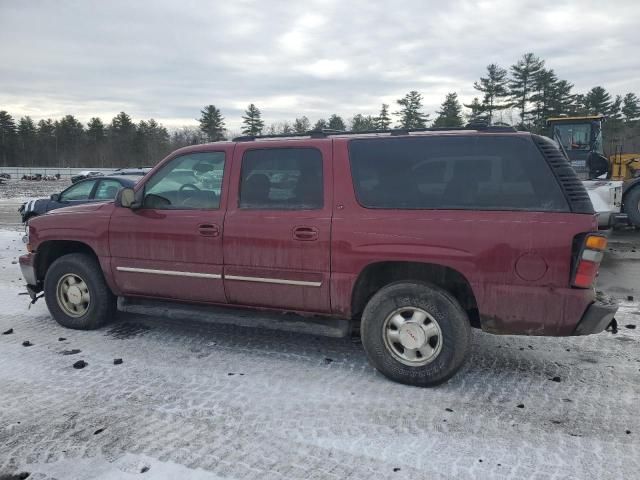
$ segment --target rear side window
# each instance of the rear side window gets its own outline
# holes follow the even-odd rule
[[[536,147],[529,139],[520,137],[488,135],[450,136],[439,136],[406,138],[362,139],[352,140],[349,145],[349,156],[355,192],[359,203],[367,208],[416,209],[521,210],[544,211],[569,211],[567,203],[554,175]]]
[[[239,207],[243,209],[307,210],[314,209],[321,209],[323,205],[323,177],[322,156],[319,150],[311,148],[276,148],[272,149],[250,150],[243,155]]]

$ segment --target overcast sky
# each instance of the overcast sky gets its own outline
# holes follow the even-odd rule
[[[425,109],[433,115],[447,92],[455,91],[467,103],[475,96],[472,85],[493,61],[507,68],[528,50],[544,58],[560,77],[574,83],[578,93],[600,84],[614,94],[640,93],[640,1],[539,0],[528,1],[331,1],[188,1],[24,1],[0,0],[0,107],[16,117],[29,115],[36,119],[74,114],[83,121],[97,115],[108,121],[122,109],[136,120],[154,118],[169,127],[194,124],[203,105],[214,104],[222,110],[229,128],[237,129],[245,105],[255,102],[267,123],[308,115],[312,122],[335,112],[347,119],[356,113],[376,114],[382,102],[392,104],[413,88],[425,95]]]

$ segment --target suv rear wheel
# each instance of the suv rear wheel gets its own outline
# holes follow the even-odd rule
[[[99,328],[107,322],[114,314],[116,310],[116,299],[105,282],[100,265],[94,258],[85,254],[75,253],[62,256],[53,262],[46,273],[44,285],[45,298],[49,311],[58,323],[69,328],[86,330]]]
[[[388,285],[377,292],[367,304],[362,315],[361,332],[362,342],[368,357],[373,366],[390,379],[406,384],[418,386],[433,386],[448,380],[463,364],[470,348],[471,335],[469,320],[464,310],[453,296],[441,288],[422,282],[399,282]]]

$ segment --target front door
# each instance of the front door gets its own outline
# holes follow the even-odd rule
[[[227,157],[232,150],[229,146],[225,151],[194,152],[180,155],[167,162],[139,187],[144,189],[144,202],[140,209],[116,208],[112,217],[109,230],[112,272],[117,285],[124,294],[189,301],[222,303],[226,302],[222,280],[223,253],[222,248],[222,231],[225,207],[225,171],[228,167]]]
[[[330,312],[330,274],[331,182],[331,142],[326,140],[317,142],[313,147],[297,148],[275,145],[267,149],[254,147],[250,144],[238,144],[234,154],[234,164],[231,181],[240,188],[232,188],[224,226],[225,288],[230,303],[314,312]]]

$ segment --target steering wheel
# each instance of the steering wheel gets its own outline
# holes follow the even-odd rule
[[[190,189],[194,191],[200,192],[201,190],[199,187],[193,184],[189,183],[190,184],[185,184],[181,185],[178,191],[178,195],[180,200],[180,203],[184,205],[191,197],[192,196],[184,196],[183,198],[183,192],[188,189]]]

